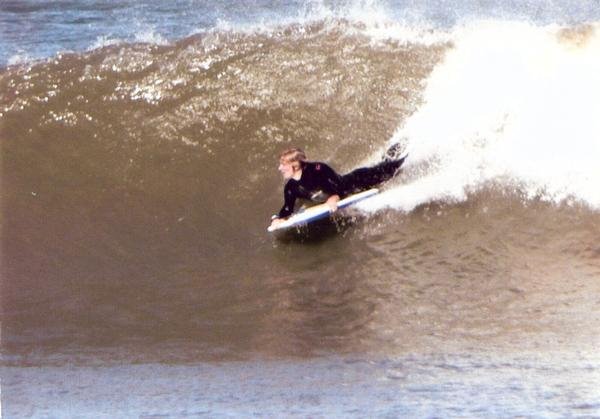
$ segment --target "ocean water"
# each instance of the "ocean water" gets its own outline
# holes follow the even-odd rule
[[[2,417],[219,417],[242,416],[325,417],[600,417],[600,117],[600,2],[581,2],[351,2],[223,2],[37,1],[0,2],[1,347],[0,384]],[[290,146],[302,146],[311,159],[326,161],[341,172],[378,161],[384,149],[399,142],[410,155],[401,174],[353,211],[313,227],[277,236],[265,232],[271,216],[281,207],[283,183],[277,171],[277,153]]]

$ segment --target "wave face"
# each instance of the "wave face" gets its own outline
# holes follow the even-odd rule
[[[557,347],[596,345],[599,335],[597,300],[600,272],[598,170],[599,25],[549,26],[520,22],[477,21],[451,28],[418,30],[398,24],[384,26],[330,18],[260,30],[217,29],[165,43],[122,43],[6,68],[0,73],[2,170],[2,333],[4,349],[22,363],[39,353],[93,354],[110,358],[176,360],[380,351],[390,353],[485,346],[538,348],[550,339]],[[341,172],[375,161],[389,142],[405,143],[411,158],[403,174],[378,199],[362,206],[357,216],[303,235],[275,239],[264,232],[270,215],[280,208],[282,184],[276,169],[278,152],[292,145],[302,146],[312,158],[328,161]]]

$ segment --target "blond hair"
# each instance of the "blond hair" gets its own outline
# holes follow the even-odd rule
[[[298,148],[291,148],[284,151],[280,154],[280,162],[287,164],[291,164],[295,169],[299,169],[307,159],[304,151]]]

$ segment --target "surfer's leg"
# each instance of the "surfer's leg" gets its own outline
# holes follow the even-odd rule
[[[342,177],[345,192],[348,194],[354,193],[371,188],[390,179],[395,176],[407,157],[402,158],[397,160],[390,160],[384,161],[374,166],[356,169]]]

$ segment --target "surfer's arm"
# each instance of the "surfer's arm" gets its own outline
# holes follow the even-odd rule
[[[284,188],[284,204],[274,220],[287,218],[289,216],[293,213],[295,202],[297,197],[295,192],[290,183],[291,182],[287,182]]]
[[[318,163],[316,171],[318,178],[318,183],[324,192],[331,196],[338,195],[338,199],[343,194],[342,179],[340,175],[328,165],[323,163]]]
[[[335,195],[331,195],[327,200],[326,203],[328,206],[331,213],[335,212],[337,209],[337,204],[340,200],[340,196],[336,194]]]
[[[329,207],[329,211],[332,213],[337,210],[337,204],[343,192],[342,181],[341,176],[336,173],[330,166],[324,163],[316,162],[314,165],[313,179],[315,184],[321,188],[322,192],[328,195],[328,197],[325,203]]]

